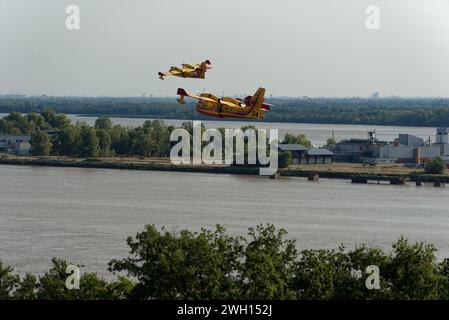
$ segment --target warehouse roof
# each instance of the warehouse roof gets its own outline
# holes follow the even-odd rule
[[[279,144],[278,147],[280,150],[285,151],[305,151],[309,149],[300,144]]]
[[[308,150],[307,154],[312,156],[323,155],[327,155],[331,156],[335,154],[329,150],[325,149],[310,149],[312,150]]]

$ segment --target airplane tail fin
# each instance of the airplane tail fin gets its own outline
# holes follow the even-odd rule
[[[158,72],[159,79],[164,80],[164,78],[165,74],[161,72]]]
[[[188,96],[188,93],[182,88],[178,88],[177,93],[177,95],[181,96],[176,100],[180,103],[183,104],[185,104],[185,96]]]
[[[212,68],[208,66],[211,65],[211,64],[209,60],[205,60],[207,61],[202,62],[199,68],[200,73],[199,77],[201,78],[199,79],[204,79],[205,77],[206,72],[209,68],[210,69]]]
[[[265,89],[260,87],[252,97],[251,96],[250,114],[259,118],[264,118],[264,115],[262,111],[262,108],[264,104],[265,99],[264,97],[265,93]]]
[[[259,110],[260,110],[265,100],[264,96],[265,94],[265,89],[263,88],[259,88],[253,96],[252,95],[251,101],[254,105],[254,109]]]

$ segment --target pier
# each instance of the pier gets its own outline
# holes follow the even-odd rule
[[[382,182],[389,182],[389,184],[394,185],[401,185],[405,184],[405,182],[411,180],[407,177],[403,176],[391,176],[369,175],[352,175],[350,178],[352,183],[366,184],[370,181],[374,181],[378,183],[379,184]]]

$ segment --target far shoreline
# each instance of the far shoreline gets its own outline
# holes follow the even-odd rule
[[[249,123],[253,124],[264,123],[274,124],[278,123],[283,125],[287,124],[302,125],[317,125],[340,126],[354,126],[365,127],[369,126],[382,127],[407,128],[423,128],[434,129],[435,126],[404,125],[396,125],[373,123],[361,123],[339,122],[332,123],[326,122],[301,122],[287,121],[271,120],[267,118],[261,120],[243,119],[234,118],[230,119],[223,118],[199,117],[194,117],[189,119],[173,117],[161,117],[149,115],[131,115],[109,114],[72,114],[68,113],[65,115],[69,116],[91,118],[107,117],[112,119],[116,118],[133,119],[160,120],[189,122],[194,121],[215,122],[219,122],[242,123],[242,124]]]
[[[107,114],[93,114],[71,113],[59,112],[69,117],[95,118],[104,117],[114,119],[132,119],[153,120],[172,121],[189,122],[193,121],[216,122],[242,123],[242,126],[249,122],[252,125],[263,123],[268,124],[274,124],[278,123],[283,125],[287,124],[300,125],[316,125],[339,126],[375,127],[406,128],[414,128],[433,129],[437,126],[425,126],[413,124],[405,125],[386,124],[376,123],[362,123],[340,122],[305,122],[285,121],[273,120],[266,118],[261,120],[245,119],[231,118],[233,119],[207,117],[195,116],[188,119],[184,118],[165,116],[161,117],[154,115]],[[0,111],[0,118],[4,115],[8,115],[11,111]],[[19,112],[23,115],[36,111],[30,111],[28,112]]]

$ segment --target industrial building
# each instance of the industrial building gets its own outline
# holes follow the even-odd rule
[[[415,136],[407,134],[401,134],[394,142],[379,148],[378,153],[374,154],[374,157],[383,160],[387,160],[418,165],[430,158],[439,156],[445,159],[449,159],[449,143],[448,138],[449,128],[437,128],[437,130],[434,143],[427,141]]]
[[[421,138],[410,134],[399,134],[398,138],[392,142],[380,141],[375,137],[375,131],[369,131],[367,139],[352,139],[344,140],[336,144],[332,149],[335,154],[336,161],[355,162],[380,163],[385,162],[397,162],[418,165],[430,158],[439,156],[449,162],[449,128],[436,128],[435,143],[429,141],[425,141]]]
[[[376,138],[376,134],[375,130],[368,132],[368,136],[367,139],[347,139],[343,140],[338,143],[331,149],[335,156],[335,161],[346,162],[362,162],[364,158],[372,158],[379,148],[379,147],[388,145],[390,143],[386,141],[381,141]]]
[[[30,136],[28,135],[0,135],[0,152],[4,152],[16,154],[29,154],[30,150]]]
[[[282,144],[278,145],[279,152],[283,151],[286,152],[290,152],[292,156],[292,164],[328,164],[333,162],[334,153],[329,150],[325,149],[309,149],[304,146],[300,144]]]

